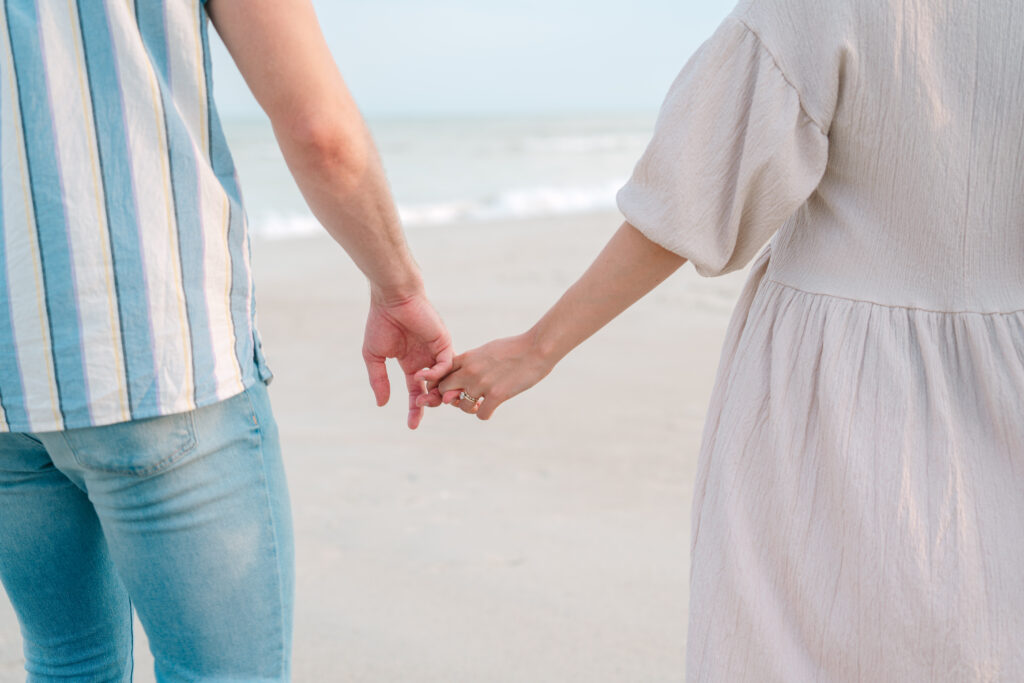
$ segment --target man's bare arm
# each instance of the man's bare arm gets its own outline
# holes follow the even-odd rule
[[[310,0],[209,0],[208,9],[211,19],[259,104],[267,114],[290,169],[314,214],[368,277],[376,294],[388,300],[406,298],[421,289],[420,275],[406,244],[378,155],[362,117],[328,49]]]
[[[421,273],[410,254],[375,145],[327,46],[310,0],[210,0],[207,6],[209,16],[258,102],[268,115],[289,168],[314,215],[368,277],[371,289],[371,306],[363,352],[377,404],[386,404],[390,391],[384,364],[386,357],[396,357],[405,372],[410,396],[409,427],[416,428],[423,413],[415,399],[424,393],[412,374],[425,367],[449,369],[453,353],[449,335],[424,294]],[[436,390],[428,403],[440,403]]]

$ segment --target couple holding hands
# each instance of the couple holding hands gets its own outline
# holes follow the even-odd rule
[[[426,297],[371,137],[328,51],[309,0],[78,0],[4,0],[0,29],[2,204],[0,278],[0,577],[18,615],[30,681],[131,679],[133,609],[147,631],[159,681],[289,681],[294,583],[291,512],[254,310],[244,206],[211,93],[208,23],[212,22],[271,122],[287,163],[314,214],[368,277],[372,298],[363,351],[377,402],[389,400],[386,359],[397,358],[408,380],[410,428],[419,425],[424,409],[446,403],[483,419],[546,376],[563,356],[687,262],[709,277],[753,264],[727,333],[703,438],[693,503],[687,677],[690,681],[1024,680],[1024,575],[1019,568],[1024,549],[1024,192],[1024,47],[1024,5],[1013,0],[743,0],[688,62],[668,92],[649,146],[617,199],[625,221],[587,271],[529,331],[455,356],[448,332]]]

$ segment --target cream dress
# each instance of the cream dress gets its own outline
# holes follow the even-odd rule
[[[652,142],[618,199],[623,215],[650,239],[688,258],[702,275],[714,275],[745,266],[761,249],[731,323],[707,420],[694,498],[687,673],[688,681],[1024,681],[1024,3],[1020,0],[745,0],[687,64],[666,98]]]

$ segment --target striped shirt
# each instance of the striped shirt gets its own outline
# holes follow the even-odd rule
[[[256,381],[270,379],[256,329],[247,226],[234,166],[213,102],[206,12],[200,0],[0,0],[0,166],[0,431],[36,432],[101,425],[186,411],[237,394]]]

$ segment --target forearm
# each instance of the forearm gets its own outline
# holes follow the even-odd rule
[[[624,223],[611,239],[590,267],[528,333],[539,353],[551,367],[577,346],[662,282],[685,263],[685,259],[649,240],[629,223]]]
[[[663,281],[684,263],[685,259],[651,242],[630,224],[624,223],[587,271],[528,333],[494,341],[455,358],[454,371],[440,382],[439,387],[444,401],[487,420],[502,403],[535,385],[545,377],[562,357]]]
[[[370,281],[373,295],[385,303],[403,299],[422,291],[422,278],[408,247],[377,151],[353,103],[349,112],[341,110],[337,123],[311,140],[287,131],[276,131],[279,143],[293,176],[313,213],[328,232],[345,250]]]
[[[268,115],[291,172],[314,214],[369,278],[376,298],[386,301],[402,300],[422,290],[420,275],[408,249],[375,146],[322,35],[310,0],[210,0],[206,7],[215,26],[258,102]]]

